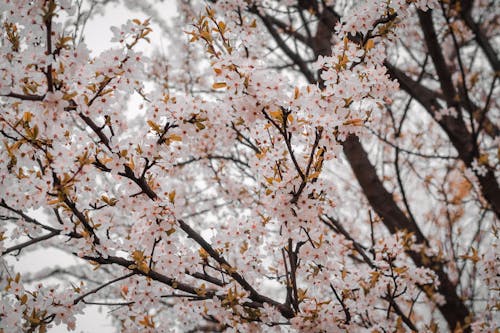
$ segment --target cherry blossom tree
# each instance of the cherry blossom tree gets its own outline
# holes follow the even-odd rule
[[[130,19],[112,30],[114,36],[107,49],[96,55],[85,45],[85,28],[93,14],[118,1],[76,0],[0,0],[0,218],[0,332],[44,332],[58,324],[78,330],[76,318],[86,307],[105,306],[118,331],[185,332],[385,332],[426,331],[480,332],[498,330],[500,179],[499,44],[498,4],[494,1],[382,0],[359,1],[259,0],[177,1],[178,17],[160,27],[170,46],[149,56],[141,51],[151,38],[151,24],[162,19],[149,2],[124,1],[129,7],[147,12],[148,20]],[[49,257],[45,269],[20,275],[10,259],[51,247],[76,258],[74,266],[60,267]],[[141,98],[141,106],[131,109],[130,96]]]

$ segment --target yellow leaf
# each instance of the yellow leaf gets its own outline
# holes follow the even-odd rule
[[[202,31],[200,34],[200,36],[208,42],[211,42],[213,40],[212,37],[212,36],[209,31]]]
[[[30,112],[25,112],[23,115],[23,121],[29,123],[31,121],[32,115]]]
[[[380,276],[381,273],[378,271],[374,271],[370,273],[371,277],[370,282],[372,288],[378,280]]]
[[[230,274],[234,273],[236,272],[236,268],[232,267],[228,264],[222,264],[221,267],[223,269],[229,273]]]
[[[196,126],[198,130],[202,130],[206,128],[206,127],[202,122],[198,121],[195,123],[195,127]]]
[[[33,128],[32,134],[32,138],[35,139],[38,137],[39,131],[38,125],[35,125]]]
[[[60,199],[54,199],[47,202],[48,205],[52,205],[57,204],[61,202]]]
[[[218,89],[227,87],[227,84],[224,82],[217,82],[213,84],[212,87],[214,89]]]
[[[346,54],[342,54],[344,55],[339,55],[338,58],[339,62],[337,67],[339,68],[337,69],[344,69],[346,66],[349,60],[349,59]]]
[[[219,28],[222,33],[225,31],[226,26],[224,22],[222,21],[221,20],[218,24]]]
[[[408,269],[408,267],[397,267],[393,269],[394,272],[398,274],[401,274],[407,271]]]
[[[299,97],[300,93],[299,88],[297,87],[295,87],[294,92],[294,99],[297,99]]]
[[[276,111],[271,111],[269,112],[270,116],[276,119],[281,120],[282,120],[282,116],[283,114],[281,110],[274,110]]]
[[[67,101],[68,101],[75,97],[76,95],[77,97],[77,92],[72,92],[74,93],[68,93],[63,95],[63,99]]]
[[[199,250],[199,254],[202,259],[204,260],[208,259],[209,255],[203,248],[200,248]]]
[[[173,141],[182,141],[182,137],[176,134],[171,134],[168,138],[168,140]]]
[[[309,175],[309,180],[313,180],[318,178],[321,172],[320,170],[318,171],[317,171]]]
[[[455,196],[451,199],[451,203],[458,205],[462,199],[464,199],[470,192],[472,188],[472,184],[465,178],[463,178],[460,182],[452,183],[452,185],[455,191]]]
[[[132,258],[133,258],[135,262],[139,262],[145,260],[145,257],[143,251],[138,250],[134,250],[132,254]]]
[[[108,198],[108,197],[104,195],[102,196],[101,197],[102,201],[104,201],[107,205],[111,206],[115,206],[118,200],[114,198]]]
[[[471,260],[475,263],[477,263],[480,259],[479,254],[478,256],[478,251],[474,248],[472,247],[471,249],[473,254],[471,255],[464,255],[460,256],[460,258],[465,259]]]
[[[302,302],[306,297],[307,293],[307,289],[305,290],[304,290],[300,288],[299,287],[297,292],[298,300],[300,302]]]
[[[145,274],[149,273],[150,269],[148,265],[144,260],[143,262],[139,263],[138,267],[141,271],[147,273]]]
[[[241,254],[245,253],[248,249],[248,242],[246,241],[244,241],[242,245],[240,247],[240,252]]]
[[[175,201],[175,197],[176,193],[177,192],[173,191],[168,194],[169,200],[173,205]]]
[[[261,152],[260,153],[256,153],[256,157],[259,159],[263,159],[261,158],[265,157],[266,153],[266,150],[261,150]]]
[[[200,287],[195,289],[197,294],[197,295],[202,297],[206,295],[206,286],[203,282]]]
[[[213,18],[215,14],[215,10],[212,9],[208,7],[206,8],[206,12],[208,16],[208,17]]]
[[[272,177],[264,177],[266,180],[268,184],[273,184],[274,178]]]
[[[350,125],[357,126],[362,126],[363,124],[363,120],[359,118],[354,118],[356,119],[352,119],[344,121],[343,125],[346,126]]]
[[[144,316],[142,320],[139,321],[139,324],[145,327],[154,328],[155,328],[155,326],[151,316],[147,315],[145,316]]]
[[[368,51],[374,47],[374,43],[373,39],[370,39],[366,42],[365,46],[365,50]]]
[[[100,266],[100,264],[96,262],[92,261],[89,261],[90,264],[94,266],[93,269],[93,270],[97,270]]]
[[[130,169],[134,170],[135,168],[135,163],[133,157],[131,158],[130,159],[127,165],[128,165]]]

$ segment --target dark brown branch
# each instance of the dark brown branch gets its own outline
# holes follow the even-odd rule
[[[175,167],[181,167],[188,164],[199,161],[206,160],[225,160],[230,161],[245,167],[247,168],[251,167],[247,163],[233,156],[228,156],[213,154],[209,154],[205,156],[194,157],[184,161],[174,164]]]
[[[296,30],[296,29],[282,21],[273,16],[267,15],[265,15],[266,20],[268,20],[271,25],[274,25],[281,29],[284,33],[290,36],[306,45],[310,43],[311,39],[310,38],[303,35]],[[305,29],[306,27],[306,33],[308,29],[308,24],[304,24]],[[301,14],[303,20],[306,20],[304,19],[302,11],[298,12]]]
[[[427,244],[429,243],[417,225],[407,219],[406,215],[401,211],[394,201],[391,194],[385,188],[377,175],[374,167],[369,160],[368,156],[357,136],[350,135],[342,144],[344,148],[344,152],[368,200],[379,216],[383,217],[384,223],[392,233],[405,230],[414,234],[418,243]]]
[[[178,290],[207,299],[211,299],[215,297],[221,300],[226,299],[227,295],[217,293],[215,289],[206,289],[203,295],[200,295],[200,288],[195,287],[190,284],[187,284],[152,270],[148,270],[148,273],[137,268],[129,268],[135,266],[135,262],[120,257],[110,256],[106,258],[100,257],[96,257],[84,256],[83,259],[104,265],[116,264],[131,270],[134,274],[148,277],[154,280],[167,285],[174,289]],[[282,304],[274,301],[264,296],[257,297],[262,301],[251,298],[253,302],[246,302],[241,305],[253,308],[261,308],[265,302],[266,303],[277,307],[285,318],[293,318],[293,312]]]
[[[267,297],[260,294],[235,270],[231,266],[205,239],[201,235],[195,231],[186,223],[182,220],[178,220],[179,225],[184,232],[204,249],[224,270],[250,294],[248,298],[260,303],[267,303],[274,306],[287,318],[293,317],[293,312],[290,308]]]
[[[451,73],[443,55],[441,51],[441,45],[438,40],[434,27],[433,19],[432,17],[433,11],[431,10],[424,11],[418,10],[418,15],[423,33],[425,38],[427,49],[433,61],[435,70],[438,76],[442,91],[449,107],[456,107],[458,112],[460,106],[456,100],[457,92],[453,83]]]
[[[84,301],[84,298],[92,294],[96,293],[100,290],[114,283],[128,278],[136,274],[133,272],[117,278],[116,278],[105,283],[91,290],[75,299],[73,302],[74,305],[78,304],[80,301]]]
[[[2,250],[1,256],[3,256],[7,254],[15,251],[19,251],[19,252],[23,249],[27,247],[40,242],[51,238],[60,234],[60,232],[58,231],[54,231],[47,234],[30,240],[25,242],[8,248],[3,251]]]
[[[340,298],[337,292],[331,283],[330,282],[330,287],[334,294],[336,298],[339,302],[345,315],[345,324],[349,324],[351,319],[351,316],[349,308],[346,305],[342,298]]]
[[[373,261],[369,258],[363,246],[353,239],[352,237],[345,229],[340,223],[340,222],[332,217],[328,216],[320,216],[320,220],[327,226],[332,230],[337,233],[341,234],[347,239],[352,242],[353,246],[357,252],[361,255],[365,263],[367,263],[371,268],[375,268]]]
[[[390,304],[390,305],[394,310],[394,311],[411,330],[415,332],[418,332],[418,330],[414,323],[411,321],[409,317],[405,315],[399,306],[395,301],[394,299],[388,299],[388,301]]]
[[[195,231],[185,222],[181,219],[177,219],[182,230],[205,250],[226,272],[248,292],[250,293],[249,298],[258,303],[267,303],[275,307],[287,318],[293,317],[293,311],[287,306],[260,294],[235,270],[228,263],[200,234]],[[136,183],[142,191],[145,194],[152,200],[157,200],[158,196],[147,183],[146,179],[136,177],[130,166],[125,166],[125,172],[119,174],[128,178]]]
[[[2,207],[14,213],[22,218],[27,222],[33,224],[51,232],[55,232],[59,231],[58,229],[42,224],[42,223],[26,214],[21,210],[16,209],[7,204],[3,198],[1,199],[0,200],[0,207]]]
[[[292,294],[293,296],[292,284],[290,280],[290,272],[286,258],[286,252],[284,248],[281,249],[282,255],[283,263],[285,271],[286,294],[286,298],[285,305],[289,306],[293,303],[294,303]]]
[[[228,284],[219,279],[209,275],[205,273],[201,273],[197,272],[193,273],[185,272],[189,275],[194,277],[195,278],[209,282],[218,286],[224,287],[222,286],[224,286]]]
[[[135,303],[134,301],[126,302],[94,302],[90,301],[82,300],[82,304],[83,303],[87,305],[109,306],[127,306],[131,305]]]
[[[290,270],[289,274],[290,278],[291,286],[293,293],[292,304],[294,308],[296,313],[300,312],[299,305],[299,299],[297,285],[297,275],[296,275],[298,259],[297,258],[297,254],[293,250],[293,245],[292,240],[290,237],[288,240],[287,252],[289,260],[290,266]]]
[[[135,274],[149,277],[156,281],[163,283],[176,289],[196,295],[200,290],[189,284],[186,284],[169,277],[168,277],[153,270],[149,270],[148,272],[143,271],[137,268],[129,268],[136,266],[134,261],[128,260],[120,257],[112,256],[108,256],[107,258],[99,257],[84,256],[83,259],[103,265],[116,264],[131,270]],[[206,292],[207,299],[215,296],[215,290],[209,289]]]
[[[94,228],[90,225],[85,216],[82,212],[78,210],[75,203],[65,194],[63,194],[63,201],[68,208],[69,208],[82,224],[85,230],[94,238],[93,241],[96,244],[100,244],[100,241],[94,230]],[[60,186],[60,184],[59,180],[55,174],[54,175],[54,186],[56,187]]]
[[[437,159],[450,160],[454,160],[458,159],[458,156],[447,155],[433,154],[427,154],[419,152],[406,149],[401,147],[385,138],[381,135],[370,128],[367,129],[381,141],[386,144],[399,151],[407,154],[427,159]]]
[[[265,15],[261,15],[256,7],[253,11],[253,13],[260,17],[262,21],[273,38],[278,45],[279,48],[299,67],[301,72],[302,72],[309,82],[316,82],[313,74],[309,69],[307,65],[304,61],[299,55],[292,51],[283,39],[270,21]]]
[[[46,52],[47,56],[53,56],[52,51],[52,19],[54,15],[55,8],[55,4],[54,0],[50,0],[48,3],[49,8],[44,18],[45,22],[46,34]],[[47,88],[49,92],[54,92],[54,85],[52,75],[52,64],[48,65],[45,73],[47,81]]]
[[[423,12],[418,10],[418,14],[428,50],[433,60],[435,69],[438,76],[441,87],[447,103],[448,107],[454,107],[460,111],[460,106],[456,99],[457,93],[452,81],[450,72],[441,51],[441,45],[438,40],[433,24],[432,15],[432,11]],[[462,118],[443,117],[448,122],[445,124],[441,124],[449,136],[460,157],[468,167],[471,167],[473,160],[479,157],[479,153],[475,136],[470,134],[466,128]],[[484,176],[475,171],[481,185],[482,193],[491,206],[497,217],[500,218],[500,191],[499,186],[493,171],[490,167]],[[474,110],[468,110],[473,114]],[[467,110],[467,105],[464,106]]]
[[[78,115],[92,130],[99,138],[102,143],[111,151],[111,149],[108,137],[102,132],[102,130],[92,119],[80,112]]]
[[[470,168],[475,157],[477,159],[477,152],[473,143],[471,134],[467,130],[465,123],[462,118],[457,118],[445,115],[438,121],[435,113],[440,107],[436,99],[436,94],[432,91],[409,78],[405,73],[385,61],[385,64],[388,69],[390,75],[398,80],[402,88],[421,104],[439,124],[449,137],[451,142],[457,151],[460,159]],[[498,183],[492,170],[488,169],[486,175],[481,175],[476,172],[478,178],[482,189],[482,193],[491,206],[497,217],[500,217],[500,191]],[[489,128],[496,133],[495,125],[491,124],[485,119],[485,128]],[[473,115],[480,118],[480,110]]]
[[[262,111],[265,117],[279,132],[283,137],[288,151],[293,164],[296,170],[302,181],[306,181],[306,177],[295,156],[291,142],[292,138],[292,134],[287,131],[286,127],[288,115],[289,115],[287,111],[283,109],[282,110],[283,125],[282,126],[267,114],[267,112],[263,109]]]
[[[311,151],[306,169],[305,174],[300,185],[299,186],[298,190],[295,192],[291,201],[292,204],[296,204],[298,201],[306,185],[309,180],[309,176],[311,168],[315,153],[322,135],[323,129],[324,128],[316,128],[315,133],[315,140],[311,149]]]
[[[471,14],[471,10],[473,1],[471,0],[461,0],[462,6],[462,10],[460,13],[463,19],[467,26],[471,29],[474,34],[476,41],[481,48],[485,54],[490,64],[497,76],[499,75],[500,71],[500,61],[497,56],[497,53],[492,45],[489,40],[487,36],[479,24],[474,21]],[[465,9],[469,7],[469,10]]]
[[[43,100],[45,96],[41,95],[27,95],[11,92],[5,95],[1,95],[1,96],[14,98],[23,100],[28,101],[41,101]]]
[[[231,123],[231,127],[237,134],[237,139],[240,143],[253,150],[256,154],[260,154],[261,152],[259,148],[248,138],[242,134],[240,130],[238,130],[234,124],[235,123]]]

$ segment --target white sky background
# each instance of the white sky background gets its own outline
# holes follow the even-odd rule
[[[119,26],[128,20],[136,18],[142,21],[149,17],[142,11],[131,11],[122,4],[112,3],[105,8],[104,15],[95,15],[87,24],[84,32],[85,42],[94,56],[110,47],[110,41],[112,37],[111,26]],[[16,272],[25,273],[34,272],[47,267],[47,263],[56,263],[48,267],[66,267],[76,263],[77,259],[55,249],[47,249],[27,253],[17,257],[9,256],[5,259],[15,267]],[[86,332],[104,333],[116,331],[106,313],[112,308],[89,305],[85,310],[85,315],[77,315],[76,332]],[[152,18],[153,32],[149,35],[152,41],[150,45],[143,41],[139,48],[148,56],[154,49],[161,48],[168,56],[167,43],[163,39],[164,33]],[[165,0],[155,5],[154,9],[157,9],[163,19],[167,22],[176,14],[175,0]],[[64,325],[49,329],[48,333],[62,333],[69,332]],[[131,98],[129,108],[132,109],[142,102],[137,94]],[[128,0],[129,3],[142,4],[144,0]],[[35,216],[43,220],[43,216]]]

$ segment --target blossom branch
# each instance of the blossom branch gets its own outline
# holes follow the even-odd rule
[[[298,201],[309,179],[312,163],[313,162],[315,153],[320,141],[322,135],[323,129],[322,127],[317,127],[315,130],[315,138],[311,151],[306,169],[305,174],[300,185],[298,189],[295,193],[291,201],[292,204],[296,204]]]
[[[345,315],[345,323],[346,325],[350,323],[351,319],[351,316],[349,308],[346,305],[343,298],[340,298],[336,290],[330,282],[330,287],[334,294],[336,298],[339,302]]]
[[[398,230],[408,229],[415,234],[419,243],[427,244],[427,242],[419,227],[407,219],[405,215],[399,208],[391,196],[384,187],[377,175],[374,167],[369,160],[366,152],[356,137],[351,135],[342,144],[348,160],[368,200],[377,213],[382,217],[384,223],[393,234]],[[453,326],[464,318],[468,316],[469,312],[462,301],[459,298],[453,285],[444,271],[444,268],[441,263],[435,270],[441,282],[437,290],[447,297],[447,304],[439,307],[449,324]],[[322,31],[329,32],[324,34],[318,34],[317,38],[323,39],[311,45],[317,56],[331,53],[331,44],[332,30],[329,28],[335,25],[338,16],[326,16],[330,20],[320,21],[318,28],[318,33],[321,26]],[[414,253],[409,253],[416,264],[423,264],[420,254]],[[300,68],[304,76],[311,81],[311,76],[309,70],[304,70]],[[429,108],[436,99],[427,94],[427,101]],[[277,39],[276,32],[268,28],[273,38]],[[283,47],[284,54],[288,53],[287,47]],[[469,137],[459,135],[454,138],[458,138]],[[317,47],[322,45],[329,45],[329,47]],[[283,46],[279,42],[278,46]],[[313,79],[311,83],[316,82]],[[466,127],[462,126],[461,130]]]
[[[60,232],[58,231],[53,231],[45,235],[38,237],[32,239],[23,243],[10,247],[1,252],[1,256],[3,256],[9,253],[16,251],[18,251],[18,252],[17,256],[21,251],[23,249],[37,243],[44,241],[60,234]]]
[[[42,101],[44,98],[44,96],[40,95],[27,95],[11,92],[9,93],[4,95],[0,95],[2,96],[9,97],[22,100],[29,101]]]
[[[128,278],[136,274],[137,273],[132,272],[130,273],[125,275],[114,279],[107,282],[91,290],[75,299],[73,302],[74,305],[78,304],[81,301],[85,301],[85,298],[90,295],[96,293],[100,290],[112,284],[117,282]]]
[[[245,290],[249,292],[249,298],[260,303],[267,303],[272,305],[279,309],[283,316],[289,318],[293,315],[290,309],[286,306],[258,293],[237,271],[233,269],[229,263],[214,249],[196,232],[187,224],[182,220],[178,220],[181,229],[185,231],[189,238],[191,238],[197,242],[200,246],[228,272],[230,276],[242,286]]]
[[[352,237],[345,229],[340,223],[340,222],[332,217],[328,216],[320,216],[320,220],[332,230],[343,235],[347,239],[352,242],[355,249],[362,257],[365,262],[372,268],[376,267],[372,260],[367,255],[364,247],[352,238]]]

